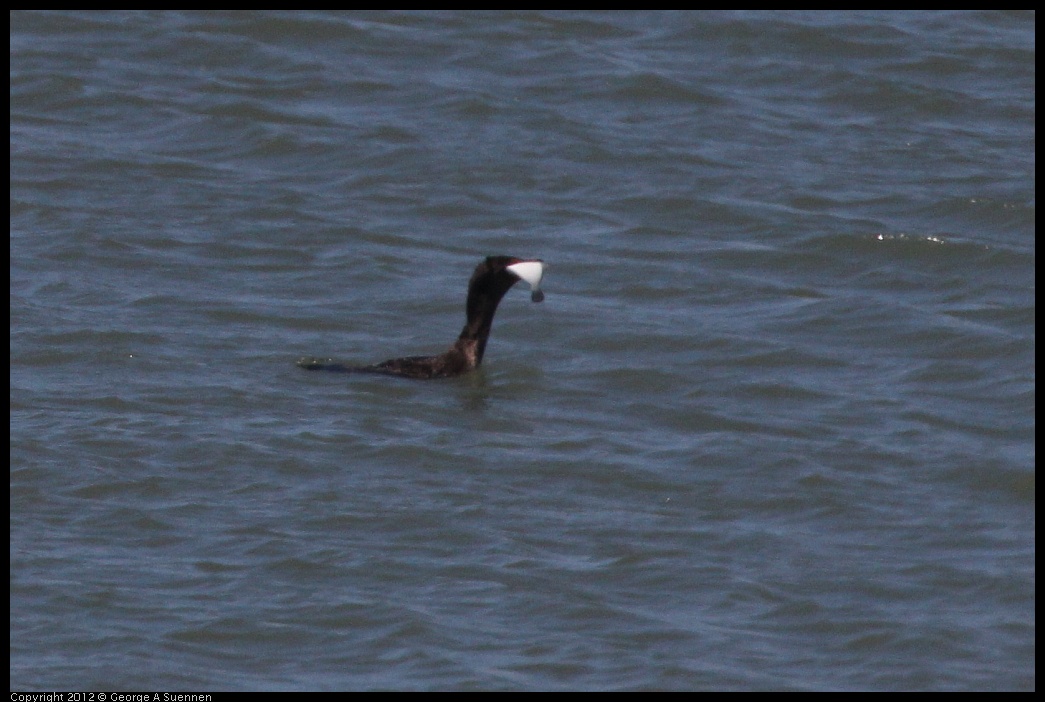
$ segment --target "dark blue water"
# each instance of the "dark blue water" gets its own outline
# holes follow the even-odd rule
[[[698,690],[1032,690],[1035,686],[1034,428],[1035,14],[1025,12],[485,13],[18,12],[11,14],[11,688],[20,690],[649,689]],[[466,279],[488,253],[547,260],[542,306],[517,286],[502,301],[482,369],[464,378],[431,382],[302,372],[293,361],[305,355],[361,364],[445,350],[462,327]]]

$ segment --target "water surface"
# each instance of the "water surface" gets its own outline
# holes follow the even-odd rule
[[[11,14],[11,688],[26,690],[410,689],[941,690],[1034,689],[1034,221],[1034,14],[1014,12],[653,13],[453,12],[55,12]],[[502,301],[482,370],[467,377],[430,383],[301,372],[293,361],[310,354],[359,364],[445,350],[462,326],[465,284],[478,259],[493,253],[547,260],[542,306],[520,285]]]

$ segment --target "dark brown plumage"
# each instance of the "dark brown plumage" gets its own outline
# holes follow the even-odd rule
[[[538,271],[544,270],[540,260],[527,260],[506,256],[490,256],[478,264],[469,282],[466,306],[467,321],[455,344],[444,353],[432,356],[416,356],[392,359],[374,365],[354,367],[319,359],[305,358],[298,361],[298,365],[307,370],[321,370],[337,372],[374,373],[421,379],[453,377],[475,369],[481,364],[497,307],[508,290],[522,278],[508,267],[523,263],[538,264]],[[543,297],[538,288],[540,277],[539,271],[535,282],[529,280],[534,289],[533,300],[539,302]]]

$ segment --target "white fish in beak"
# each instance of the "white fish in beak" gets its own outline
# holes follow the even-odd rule
[[[544,295],[540,288],[540,284],[542,280],[545,268],[545,264],[539,260],[525,261],[507,266],[506,269],[530,285],[532,291],[530,299],[534,302],[540,302],[544,299]]]

